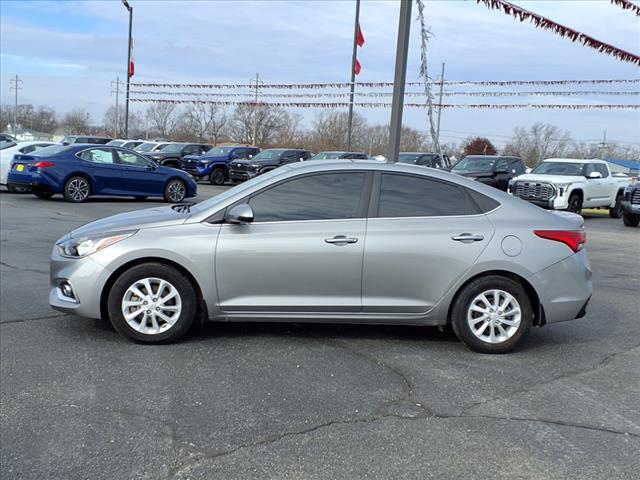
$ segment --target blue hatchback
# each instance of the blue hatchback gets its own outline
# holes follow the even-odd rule
[[[151,196],[163,197],[167,202],[178,203],[185,199],[197,195],[197,183],[186,173],[177,169],[161,166],[131,150],[121,148],[86,144],[77,144],[68,146],[57,145],[44,148],[30,154],[14,156],[7,180],[8,185],[29,187],[38,198],[49,198],[55,194],[62,194],[67,201],[82,202],[92,195],[131,196],[141,200]]]

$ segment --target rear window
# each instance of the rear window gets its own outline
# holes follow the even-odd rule
[[[51,146],[45,147],[34,152],[30,155],[37,156],[47,156],[56,155],[62,153],[71,149],[71,147],[63,145],[53,145]]]

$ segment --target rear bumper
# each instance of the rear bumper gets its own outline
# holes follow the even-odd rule
[[[592,273],[586,251],[583,250],[527,278],[536,291],[544,310],[546,323],[553,323],[580,318],[586,314],[586,308],[593,292]]]
[[[26,187],[36,191],[41,190],[59,193],[54,184],[46,180],[41,174],[32,172],[18,173],[13,171],[8,174],[7,181],[7,185]]]

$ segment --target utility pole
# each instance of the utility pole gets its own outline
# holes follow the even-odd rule
[[[604,159],[605,157],[607,147],[606,134],[606,130],[604,130],[603,135],[603,140],[601,144],[600,143],[601,155],[601,159]]]
[[[128,138],[128,129],[129,111],[130,89],[131,67],[132,39],[132,23],[133,7],[130,6],[127,0],[122,0],[123,4],[128,11],[129,15],[128,40],[127,70],[126,71],[127,76],[126,87],[125,121],[124,134],[124,138]]]
[[[258,104],[259,86],[264,83],[260,80],[259,73],[256,73],[256,77],[249,80],[253,83],[255,80],[255,93],[253,111],[253,127],[252,140],[253,146],[257,146],[257,122]]]
[[[439,105],[437,119],[437,125],[436,136],[438,141],[438,145],[440,145],[440,135],[439,137],[440,129],[440,124],[442,108],[442,102],[443,92],[444,80],[445,64],[443,61],[442,65],[441,78],[439,94]],[[442,152],[438,152],[439,155]]]
[[[359,29],[360,0],[356,0],[356,10],[355,15],[354,36],[351,69],[350,96],[348,116],[347,146],[346,150],[351,151],[352,124],[354,99],[355,77],[355,69],[357,58],[357,44]]]
[[[10,79],[10,91],[15,89],[15,95],[14,116],[14,120],[13,118],[14,123],[12,127],[12,132],[15,136],[17,125],[18,101],[18,91],[22,89],[21,84],[24,82],[16,75],[14,79]]]
[[[118,138],[119,126],[119,94],[124,92],[121,92],[120,87],[121,83],[118,76],[115,81],[110,81],[113,89],[114,83],[116,88],[111,90],[111,95],[115,94],[115,112],[114,133],[114,138]]]
[[[403,107],[405,89],[406,71],[409,39],[410,35],[412,0],[400,0],[400,10],[395,71],[390,128],[389,145],[389,149],[387,157],[388,162],[393,163],[397,162],[400,147]]]

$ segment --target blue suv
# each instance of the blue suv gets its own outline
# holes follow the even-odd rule
[[[181,169],[187,172],[197,179],[208,177],[209,181],[212,185],[223,185],[229,178],[229,165],[232,160],[250,159],[259,153],[260,149],[256,147],[237,146],[228,146],[226,147],[214,147],[209,150],[200,156],[190,155],[184,157],[181,163]]]

